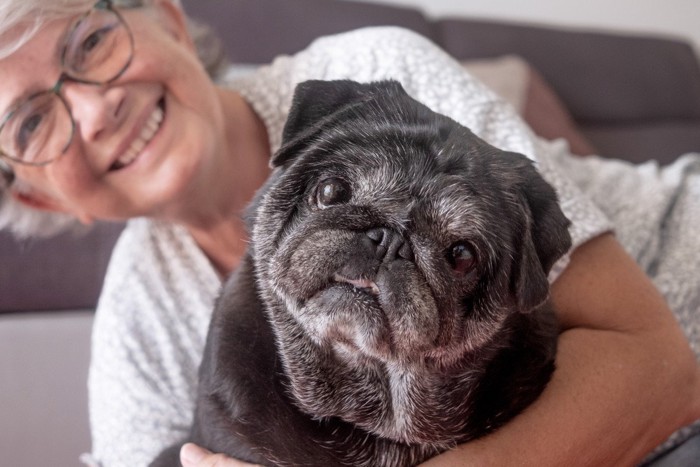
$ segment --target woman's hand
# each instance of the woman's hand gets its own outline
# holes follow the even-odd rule
[[[207,450],[192,443],[187,443],[182,448],[180,452],[180,461],[184,467],[250,467],[254,465],[233,459],[223,454],[215,454]]]

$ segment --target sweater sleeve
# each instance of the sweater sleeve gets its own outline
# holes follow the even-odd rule
[[[221,283],[212,272],[199,270],[203,266],[176,234],[170,231],[160,232],[148,222],[137,221],[128,226],[115,248],[96,314],[92,338],[92,354],[88,385],[93,462],[106,467],[131,466],[146,466],[165,448],[176,442],[183,441],[189,432],[196,394],[196,377],[214,297]]]

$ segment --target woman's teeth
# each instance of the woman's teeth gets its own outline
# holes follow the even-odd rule
[[[139,135],[121,157],[114,163],[112,168],[113,170],[122,168],[132,163],[143,149],[150,141],[158,130],[163,120],[164,114],[163,109],[158,105],[145,124]]]

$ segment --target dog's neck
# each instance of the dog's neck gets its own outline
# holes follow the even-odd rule
[[[452,371],[422,364],[389,363],[357,355],[340,348],[321,348],[310,340],[281,306],[272,306],[270,316],[280,347],[287,349],[281,356],[290,382],[289,386],[298,406],[306,412],[316,417],[337,417],[380,436],[409,444],[429,444],[435,446],[445,443],[451,443],[465,432],[464,425],[472,409],[469,394],[483,375],[489,358],[486,354],[496,352],[494,348],[467,355]]]

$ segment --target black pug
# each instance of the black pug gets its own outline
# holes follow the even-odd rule
[[[214,312],[201,368],[196,414],[190,439],[214,451],[264,465],[406,466],[416,464],[457,444],[485,435],[508,421],[539,396],[553,372],[558,329],[549,301],[548,273],[554,262],[570,247],[569,223],[559,208],[556,195],[525,156],[491,147],[464,127],[410,98],[398,82],[309,81],[298,85],[280,149],[273,158],[275,171],[252,205],[252,245],[237,272],[227,282]],[[165,452],[153,465],[177,465],[178,445]]]

